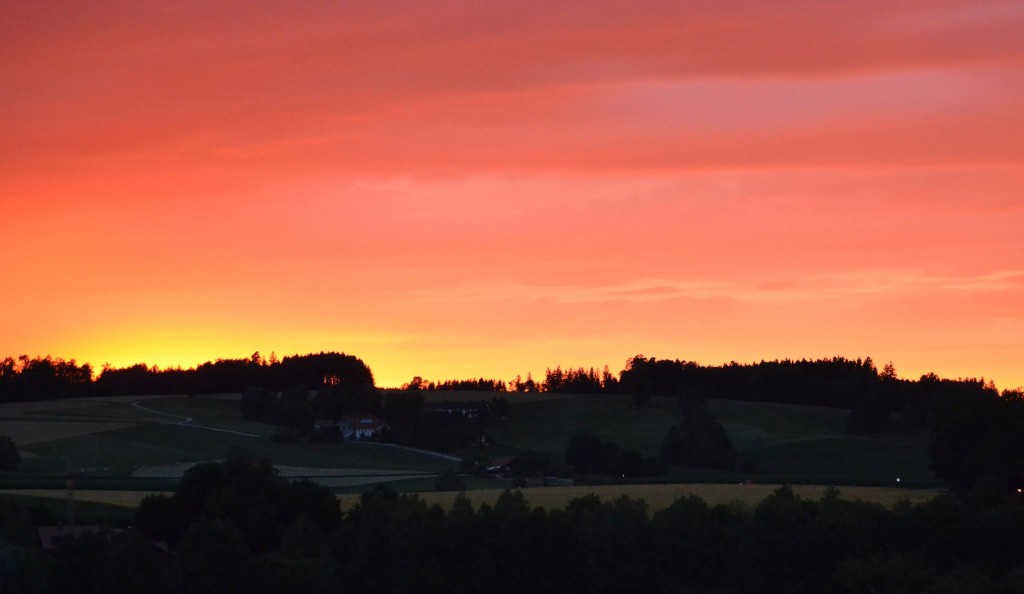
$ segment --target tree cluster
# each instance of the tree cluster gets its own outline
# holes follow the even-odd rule
[[[153,540],[167,542],[173,548],[179,548],[190,527],[200,519],[226,522],[236,531],[250,552],[260,554],[279,549],[286,544],[290,529],[306,529],[295,524],[309,522],[318,528],[320,540],[340,523],[341,515],[336,499],[329,489],[308,481],[289,482],[279,477],[268,460],[254,461],[243,453],[236,452],[229,455],[225,462],[210,462],[197,465],[187,470],[174,495],[150,495],[141,502],[136,515],[136,525]]]
[[[593,431],[581,430],[572,435],[566,444],[565,455],[565,462],[578,476],[601,475],[619,477],[655,476],[664,474],[664,466],[658,458],[651,456],[646,457],[634,448],[621,448],[614,441],[603,439]]]
[[[676,360],[659,360],[638,355],[629,361],[620,376],[622,391],[632,395],[642,405],[652,396],[675,396],[688,391],[701,390],[713,398],[825,406],[840,408],[854,408],[867,387],[879,383],[879,375],[870,358],[863,360],[851,360],[839,357],[812,361],[805,360],[795,361],[790,360],[774,361],[746,365],[734,363],[722,366],[702,366],[692,362]]]
[[[704,468],[731,470],[735,469],[736,461],[736,453],[733,445],[722,425],[706,414],[695,414],[684,417],[682,422],[671,427],[662,442],[661,456],[665,464]]]
[[[337,420],[346,415],[379,415],[383,404],[381,395],[374,386],[372,374],[362,361],[354,357],[333,353],[290,358],[274,364],[259,361],[257,353],[248,365],[255,370],[265,369],[274,374],[265,376],[262,384],[253,384],[242,392],[239,404],[241,415],[247,419],[274,424],[290,428],[301,434],[309,432],[315,419]],[[285,388],[275,392],[273,388],[286,380],[293,380]],[[310,386],[314,387],[311,398]]]
[[[600,374],[593,368],[585,369],[581,367],[576,369],[571,368],[564,370],[559,366],[553,369],[547,368],[545,378],[541,385],[541,391],[556,393],[581,393],[585,394],[614,393],[618,387],[618,381],[611,373],[607,365]]]
[[[203,363],[192,369],[161,369],[141,364],[120,368],[105,366],[95,382],[95,394],[100,395],[227,393],[240,391],[255,386],[278,392],[300,384],[315,389],[343,384],[374,384],[372,373],[359,358],[342,353],[330,352],[285,357],[279,360],[275,354],[265,359],[257,352],[247,359],[221,359]]]
[[[683,418],[682,422],[671,427],[663,439],[659,456],[645,455],[632,448],[621,449],[614,441],[603,439],[595,433],[587,430],[581,430],[572,435],[566,445],[565,463],[577,477],[597,476],[626,477],[650,477],[664,475],[666,466],[684,466],[713,469],[734,470],[736,465],[736,452],[728,435],[719,423],[708,415],[694,415]]]

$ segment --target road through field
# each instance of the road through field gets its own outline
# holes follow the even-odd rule
[[[197,425],[193,423],[193,418],[181,415],[160,411],[147,406],[142,405],[139,400],[131,403],[133,407],[154,414],[177,419],[180,419],[175,425],[220,432],[250,437],[261,437],[260,435],[232,430],[201,425]]]

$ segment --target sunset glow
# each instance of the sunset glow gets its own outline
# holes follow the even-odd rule
[[[0,3],[0,248],[6,256],[0,293],[0,356],[45,355],[118,366],[140,363],[189,367],[216,357],[343,351],[366,360],[381,386],[397,386],[416,374],[433,379],[542,375],[546,366],[610,366],[615,373],[635,354],[715,364],[781,358],[872,357],[879,366],[892,360],[900,376],[985,377],[1002,389],[1024,386],[1024,5],[1019,2],[652,2],[157,3]]]

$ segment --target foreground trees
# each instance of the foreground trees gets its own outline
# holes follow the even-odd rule
[[[249,549],[258,554],[280,548],[285,535],[295,522],[312,521],[324,535],[337,527],[341,518],[336,499],[328,489],[308,481],[289,482],[276,476],[276,471],[266,459],[256,462],[241,453],[233,453],[225,463],[210,462],[197,465],[187,471],[173,496],[153,495],[143,500],[137,515],[137,526],[155,540],[164,541],[174,547],[183,538],[190,525],[200,518],[225,521],[237,529]]]
[[[54,552],[42,552],[34,538],[29,511],[0,499],[0,576],[6,592],[296,592],[432,593],[545,591],[550,592],[814,592],[818,593],[905,592],[1011,593],[1024,587],[1024,507],[1012,505],[976,509],[943,495],[923,505],[900,504],[893,509],[843,498],[835,489],[819,501],[803,500],[786,487],[778,490],[753,509],[737,505],[711,505],[693,496],[683,497],[653,515],[643,500],[624,496],[606,502],[591,494],[572,500],[562,509],[532,508],[521,491],[507,491],[492,505],[475,506],[461,494],[447,510],[381,486],[365,493],[355,507],[342,516],[336,505],[327,517],[298,512],[274,540],[248,519],[269,514],[271,525],[280,526],[278,512],[249,503],[246,488],[281,494],[291,490],[256,464],[250,464],[241,478],[208,466],[171,499],[180,499],[180,537],[167,554],[151,544],[152,533],[103,531],[61,541]],[[277,502],[287,510],[326,510],[318,491],[306,486]]]

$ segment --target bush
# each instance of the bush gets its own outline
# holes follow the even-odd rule
[[[735,450],[727,434],[720,424],[707,415],[697,415],[684,419],[683,423],[671,427],[662,443],[662,457],[667,464],[732,470],[735,465]]]
[[[17,448],[13,441],[9,436],[0,436],[0,470],[16,470],[20,464],[21,459]]]

